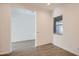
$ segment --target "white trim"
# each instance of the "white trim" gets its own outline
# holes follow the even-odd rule
[[[37,12],[35,12],[35,47],[37,47]]]
[[[79,54],[78,54],[74,51],[70,50],[67,48],[65,48],[59,45],[52,43],[53,44],[56,46],[58,46],[58,47],[63,49],[67,51],[76,55],[79,56]]]
[[[36,42],[38,41],[36,41],[37,37],[37,33],[36,35],[37,31],[37,25],[36,27],[37,23],[37,20],[36,22],[37,18],[37,12],[35,10],[34,12],[35,16],[34,15],[35,19],[35,43],[34,43],[36,48],[37,44]],[[11,43],[11,48],[10,48],[13,52],[12,45],[12,41]],[[23,8],[31,11],[33,11],[33,10],[32,10],[25,8]],[[21,8],[22,8],[22,7],[21,6]],[[12,30],[12,29],[11,28],[11,30]],[[12,36],[12,33],[11,34]],[[11,37],[11,39],[12,39],[12,38]]]
[[[7,51],[9,52],[0,52],[0,55],[4,55],[12,53],[12,51]]]

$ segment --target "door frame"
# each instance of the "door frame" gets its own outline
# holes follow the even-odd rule
[[[35,41],[34,44],[36,45],[34,47],[37,47],[37,12],[36,11],[34,11],[35,16],[34,17],[35,17],[35,20],[34,21],[35,21]],[[34,10],[28,9],[29,8],[17,7],[17,8],[26,9],[32,11]],[[13,49],[12,49],[12,42],[11,42],[11,48],[10,48],[13,51]],[[12,32],[11,32],[11,36],[13,35]],[[12,27],[11,27],[11,31],[12,31]],[[13,7],[13,8],[16,8],[16,7]],[[12,8],[11,8],[11,11],[12,11]],[[11,23],[13,23],[11,22]],[[11,38],[12,39],[12,37]],[[12,14],[12,13],[11,13]],[[11,24],[12,25],[12,24]]]

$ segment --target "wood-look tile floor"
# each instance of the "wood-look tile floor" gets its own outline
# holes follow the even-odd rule
[[[37,48],[34,47],[35,43],[34,45],[35,41],[33,40],[29,40],[31,41],[25,41],[21,42],[13,43],[13,49],[14,51],[9,55],[12,56],[75,56],[75,55],[69,52],[62,49],[51,44],[49,44],[37,47]]]

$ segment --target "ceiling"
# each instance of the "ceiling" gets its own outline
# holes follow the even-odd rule
[[[56,7],[62,7],[67,6],[65,7],[71,6],[75,6],[79,7],[79,3],[50,3],[50,5],[47,4],[49,3],[30,3],[33,5],[39,6],[49,10],[52,10]]]
[[[55,3],[50,3],[50,5],[47,4],[49,3],[28,3],[31,5],[38,6],[48,10],[52,10],[54,8],[58,6],[62,6],[64,4],[58,3],[59,4]]]
[[[53,10],[53,8],[58,7],[60,7],[64,5],[71,5],[68,3],[50,3],[50,5],[47,4],[49,3],[25,3],[33,6],[41,7],[48,10]]]
[[[47,4],[49,3],[22,3],[21,6],[23,4],[25,6],[32,6],[36,8],[37,7],[38,8],[42,8],[46,10],[52,11],[55,7],[61,7],[68,6],[66,7],[71,6],[73,5],[74,6],[79,6],[79,4],[77,3],[50,3],[50,5]]]
[[[64,5],[64,3],[50,3],[50,5],[47,4],[49,3],[23,3],[23,5],[27,5],[37,7],[42,8],[48,10],[53,10],[53,8],[58,7]]]

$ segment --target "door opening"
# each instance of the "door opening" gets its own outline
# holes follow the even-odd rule
[[[18,51],[21,50],[25,50],[30,48],[34,48],[36,46],[35,41],[36,43],[36,13],[37,12],[26,9],[20,8],[12,8],[12,16],[11,21],[12,19],[11,24],[11,40],[12,46],[12,50],[15,50],[13,51],[18,50]]]

